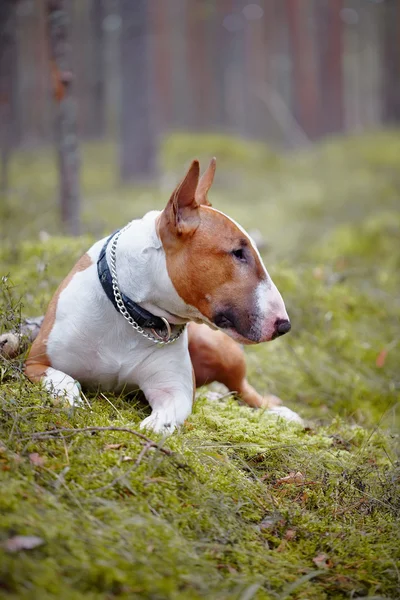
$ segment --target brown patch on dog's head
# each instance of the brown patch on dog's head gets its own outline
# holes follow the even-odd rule
[[[159,234],[165,251],[168,273],[177,292],[186,304],[194,307],[205,317],[205,321],[214,324],[242,342],[253,343],[272,338],[276,319],[287,317],[280,295],[270,280],[254,244],[246,233],[227,216],[213,209],[206,198],[213,179],[215,170],[215,158],[199,182],[199,161],[193,161],[184,180],[177,186],[159,220]],[[267,295],[270,289],[271,300],[260,299],[258,292],[261,288]],[[271,308],[268,320],[265,311],[269,301]]]

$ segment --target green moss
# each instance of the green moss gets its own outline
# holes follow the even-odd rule
[[[290,598],[308,600],[356,597],[398,598],[400,475],[398,458],[399,228],[400,168],[399,135],[393,131],[356,138],[333,140],[302,155],[278,157],[263,147],[216,136],[175,136],[166,141],[162,157],[170,182],[157,190],[115,187],[114,148],[110,145],[84,147],[85,238],[38,237],[40,229],[58,232],[54,203],[56,178],[47,152],[15,157],[12,189],[5,211],[6,237],[0,251],[0,276],[4,276],[0,301],[0,332],[17,324],[21,316],[41,314],[59,282],[93,240],[148,209],[164,205],[182,164],[194,155],[221,157],[213,203],[250,228],[256,227],[266,239],[264,259],[287,304],[294,328],[288,337],[247,350],[249,378],[260,391],[278,393],[289,406],[310,420],[306,430],[240,405],[233,399],[210,402],[203,389],[183,430],[160,443],[173,451],[172,457],[150,449],[136,466],[142,445],[138,437],[122,432],[81,433],[37,440],[33,433],[60,427],[119,426],[135,428],[150,410],[140,397],[87,396],[93,410],[70,411],[51,405],[46,394],[21,376],[22,358],[0,363],[0,555],[0,587],[5,598],[50,598],[255,599]],[[35,549],[10,555],[1,544],[15,534],[40,536],[45,543]],[[299,471],[305,477],[295,484],[282,479]],[[123,444],[119,449],[106,448],[114,443]],[[31,453],[43,458],[36,465]],[[28,194],[32,201],[22,213]]]
[[[251,172],[278,167],[281,160],[279,156],[264,144],[242,140],[229,135],[213,134],[193,134],[185,132],[180,132],[166,138],[162,146],[161,156],[163,165],[165,169],[176,171],[180,173],[184,164],[189,163],[195,156],[207,163],[214,154],[218,159],[218,164],[220,168],[238,169],[242,172]]]

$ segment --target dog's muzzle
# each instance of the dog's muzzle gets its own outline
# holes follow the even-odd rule
[[[272,339],[274,339],[283,335],[287,333],[291,330],[291,324],[289,320],[285,319],[278,319],[275,323],[275,327]]]

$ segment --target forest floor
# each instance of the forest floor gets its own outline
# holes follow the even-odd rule
[[[83,148],[84,236],[75,240],[57,235],[54,156],[47,150],[17,154],[12,165],[11,190],[1,209],[0,292],[0,333],[17,324],[22,317],[42,314],[57,285],[92,241],[152,208],[162,208],[191,158],[218,156],[218,177],[210,196],[214,206],[228,213],[248,229],[257,229],[266,243],[261,254],[284,299],[292,322],[292,332],[281,339],[247,350],[250,382],[261,392],[272,392],[307,420],[307,427],[290,424],[244,406],[229,396],[213,402],[207,398],[207,389],[200,390],[194,410],[182,430],[165,439],[153,434],[154,448],[129,431],[78,431],[86,427],[121,427],[135,430],[150,410],[141,399],[89,394],[90,409],[71,411],[51,405],[46,394],[21,375],[22,358],[0,362],[0,597],[25,599],[105,599],[122,598],[239,600],[357,598],[400,598],[399,342],[400,338],[400,132],[385,132],[330,141],[297,155],[279,156],[262,146],[221,137],[176,135],[165,142],[162,153],[163,177],[159,189],[116,186],[115,149],[107,144]],[[50,436],[41,432],[62,428],[71,430]]]

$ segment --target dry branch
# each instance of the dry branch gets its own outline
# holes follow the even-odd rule
[[[136,436],[145,441],[147,447],[153,447],[168,456],[172,456],[173,452],[161,446],[143,434],[135,430],[129,428],[112,426],[99,427],[91,426],[93,427],[73,428],[61,428],[32,433],[29,437],[23,439],[24,441],[30,439],[36,439],[52,437],[56,434],[70,434],[72,435],[80,433],[91,432],[118,431],[128,433]]]

